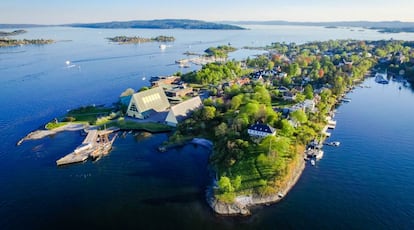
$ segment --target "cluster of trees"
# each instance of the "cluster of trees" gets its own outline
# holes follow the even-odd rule
[[[208,84],[217,84],[225,80],[231,80],[244,75],[247,72],[241,68],[241,64],[239,62],[231,61],[223,64],[219,63],[210,63],[202,67],[202,69],[198,71],[189,73],[182,75],[182,79],[187,82],[201,84],[205,85]]]
[[[28,45],[30,44],[35,45],[39,45],[50,44],[54,42],[54,40],[48,39],[37,39],[29,40],[27,39],[19,40],[4,38],[0,38],[0,47],[16,46],[21,45]]]
[[[175,41],[175,38],[171,36],[165,36],[161,35],[154,38],[146,38],[134,36],[132,37],[122,36],[118,36],[107,38],[108,40],[112,42],[116,42],[122,44],[132,44],[136,43],[155,42],[171,42]]]
[[[235,48],[231,46],[224,45],[222,46],[214,47],[210,47],[204,51],[208,56],[220,57],[221,58],[226,58],[228,57],[228,53],[236,51],[236,48]]]
[[[219,96],[206,99],[203,108],[194,112],[193,116],[180,124],[173,138],[181,138],[185,136],[201,136],[211,139],[214,143],[214,151],[210,159],[219,176],[218,184],[219,188],[216,192],[216,197],[225,202],[232,202],[236,195],[250,193],[270,194],[275,193],[286,177],[301,156],[299,152],[312,140],[320,137],[320,132],[326,123],[325,119],[336,103],[338,98],[348,88],[363,78],[366,73],[377,64],[378,56],[384,48],[388,53],[398,51],[405,55],[413,55],[406,44],[394,43],[378,43],[347,40],[314,42],[301,45],[280,43],[274,43],[268,48],[277,53],[246,60],[247,66],[277,72],[282,71],[288,73],[281,80],[279,76],[266,76],[265,83],[253,82],[244,86],[233,85],[225,88]],[[242,76],[252,70],[246,71],[242,70],[240,64],[236,62],[229,62],[225,64],[214,63],[206,65],[199,71],[184,75],[183,80],[189,82],[199,83],[211,88],[220,83]],[[281,84],[289,87],[304,86],[303,91],[297,94],[296,103],[316,98],[318,102],[314,111],[297,110],[289,114],[289,120],[285,118],[275,110],[274,105],[286,104],[277,89]],[[277,129],[277,135],[259,139],[250,137],[247,133],[248,127],[257,122],[268,124]],[[314,88],[323,88],[317,96],[314,92]],[[268,85],[266,81],[273,83]]]

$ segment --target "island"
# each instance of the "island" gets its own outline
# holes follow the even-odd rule
[[[158,20],[137,20],[131,21],[113,22],[91,23],[71,24],[63,25],[73,27],[96,28],[133,28],[156,29],[200,29],[223,30],[245,30],[242,27],[234,25],[219,23],[208,22],[199,20],[179,19],[160,19]]]
[[[25,30],[14,30],[16,31],[8,32],[0,31],[0,37],[10,36],[14,36],[26,33],[28,32]]]
[[[223,215],[249,215],[253,206],[273,203],[283,199],[299,179],[307,163],[313,165],[323,157],[323,145],[338,146],[339,142],[324,143],[326,138],[332,134],[328,130],[335,128],[337,122],[333,120],[336,107],[351,100],[345,94],[356,87],[366,87],[360,84],[367,77],[374,77],[379,84],[386,84],[390,80],[400,81],[402,85],[409,85],[408,80],[412,82],[414,74],[414,43],[394,40],[386,41],[332,40],[323,42],[310,42],[302,44],[276,42],[262,48],[268,53],[240,61],[213,62],[203,65],[200,70],[184,74],[178,73],[171,76],[161,76],[150,78],[151,86],[137,90],[127,88],[113,107],[95,106],[86,106],[72,110],[60,118],[53,119],[45,128],[51,131],[79,122],[87,126],[95,126],[92,130],[103,129],[115,127],[125,133],[130,130],[137,130],[149,132],[171,132],[169,139],[158,148],[161,152],[189,143],[202,145],[212,150],[208,167],[211,177],[211,181],[206,190],[206,199],[210,207],[217,213]],[[224,46],[210,50],[232,50]],[[31,140],[30,134],[24,141]],[[90,131],[98,135],[99,131]]]
[[[171,42],[175,41],[175,38],[171,36],[161,36],[163,35],[152,38],[146,38],[134,36],[135,37],[119,36],[114,37],[110,38],[107,38],[109,41],[118,43],[119,44],[136,44],[150,42]]]
[[[24,39],[22,40],[10,39],[6,37],[0,37],[0,47],[10,47],[14,46],[33,45],[41,45],[50,44],[54,43],[54,40],[48,39]]]

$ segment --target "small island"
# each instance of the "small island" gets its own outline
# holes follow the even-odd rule
[[[25,30],[14,30],[16,31],[8,32],[0,31],[0,37],[10,36],[14,36],[26,33],[28,32]]]
[[[10,39],[5,37],[1,37],[3,38],[0,38],[0,47],[11,47],[15,46],[32,45],[40,45],[51,44],[55,42],[54,40],[48,39],[22,39],[24,40]]]
[[[151,42],[171,42],[175,41],[175,38],[171,36],[165,36],[161,35],[154,38],[146,38],[134,36],[135,37],[119,36],[114,37],[110,38],[106,38],[110,41],[113,42],[120,44],[137,44]]]

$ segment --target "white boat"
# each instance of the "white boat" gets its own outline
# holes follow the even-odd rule
[[[324,143],[329,146],[333,146],[337,147],[341,144],[340,143],[339,141],[333,141],[335,142],[330,142]]]
[[[163,44],[162,44],[158,47],[162,50],[165,50],[167,47],[167,45]]]
[[[317,153],[314,155],[314,156],[316,160],[318,160],[322,159],[322,158],[324,154],[325,153],[321,150],[319,150],[315,152]]]
[[[312,166],[315,166],[316,163],[315,160],[311,159],[313,160],[310,161]]]

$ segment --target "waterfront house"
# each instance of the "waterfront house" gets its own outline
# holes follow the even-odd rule
[[[170,105],[164,91],[161,87],[156,87],[151,89],[143,91],[133,94],[127,109],[127,115],[134,118],[144,119],[149,117],[152,112],[161,112],[166,110]]]
[[[257,124],[251,125],[248,129],[248,134],[252,137],[263,138],[267,136],[275,136],[276,134],[276,129],[267,124],[255,123]]]
[[[199,96],[192,98],[181,103],[176,105],[172,106],[166,118],[165,122],[166,124],[171,126],[176,127],[178,123],[187,118],[190,113],[195,110],[201,107],[202,107],[202,102]]]

